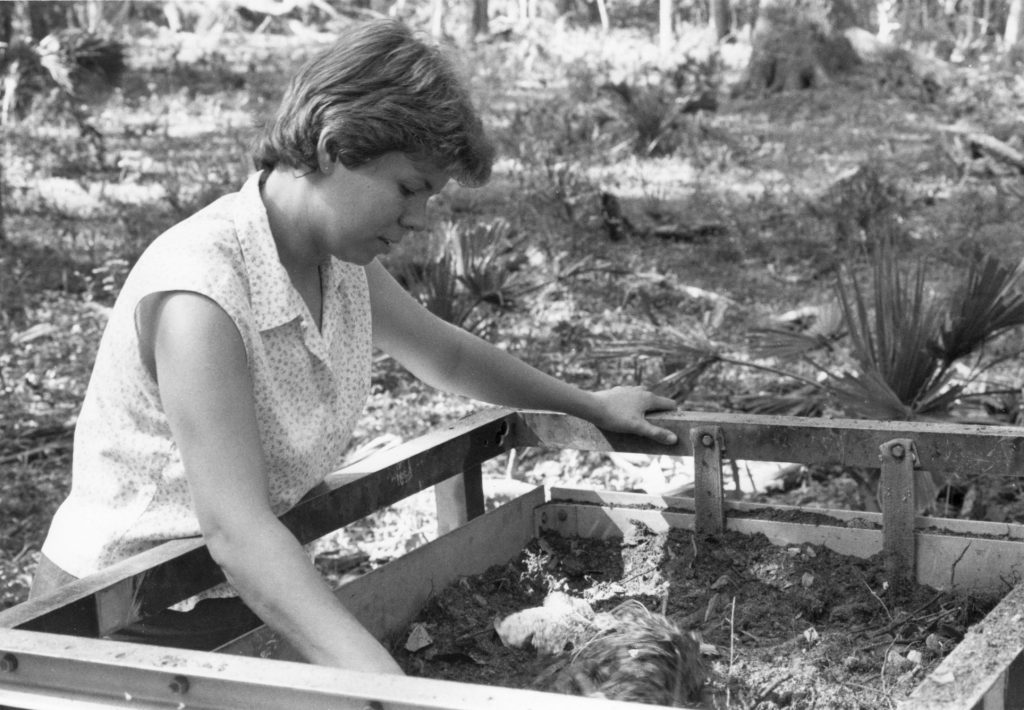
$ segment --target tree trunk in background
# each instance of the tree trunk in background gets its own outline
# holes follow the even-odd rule
[[[444,32],[444,18],[445,0],[432,0],[431,8],[430,31],[432,37],[436,40],[443,38]]]
[[[609,13],[608,15],[606,0],[595,0],[594,5],[597,9],[598,16],[601,24],[603,32],[607,33],[610,29],[610,24]]]
[[[1024,39],[1024,0],[1011,0],[1004,35],[1004,49],[1009,49]]]
[[[68,26],[69,13],[73,11],[73,7],[67,3],[46,1],[33,1],[27,3],[29,20],[31,28],[31,36],[34,41],[38,41],[54,30],[63,28]]]
[[[488,0],[472,0],[473,4],[472,23],[472,35],[471,39],[486,36],[489,32],[489,13]]]
[[[5,148],[0,164],[0,245],[6,244],[7,240],[5,225],[5,208],[4,201],[5,197],[4,170],[4,165],[10,156],[6,155],[9,151]],[[0,139],[3,138],[3,132],[7,129],[4,127],[0,127]],[[9,141],[3,140],[5,146],[9,145]]]
[[[731,31],[731,10],[729,0],[711,0],[711,17],[715,38],[717,40],[721,40],[727,36]]]
[[[897,0],[877,0],[876,7],[878,30],[876,34],[878,39],[884,43],[891,44],[896,41],[898,32],[900,28],[898,4]]]
[[[673,0],[659,0],[659,46],[662,52],[668,52],[673,42]]]
[[[18,31],[25,32],[28,23],[27,8],[23,2],[17,3],[0,3],[0,43],[7,47],[15,38]],[[6,187],[4,183],[4,166],[11,161],[11,141],[4,140],[5,126],[0,125],[0,142],[4,147],[3,153],[0,157],[0,244],[7,243],[7,236],[5,226],[5,210],[4,199]],[[0,62],[0,75],[6,75],[6,61]],[[0,55],[0,60],[2,60],[4,56]]]
[[[13,37],[14,17],[14,11],[17,6],[13,3],[0,3],[0,42],[6,46],[10,43]]]

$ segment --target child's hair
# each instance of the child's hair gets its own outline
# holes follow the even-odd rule
[[[404,24],[393,20],[380,20],[357,25],[348,34],[306,63],[293,78],[272,121],[265,125],[252,153],[257,169],[272,168],[278,164],[313,170],[317,169],[317,144],[323,134],[329,156],[351,169],[363,165],[387,153],[397,151],[450,172],[458,182],[477,186],[488,181],[495,153],[467,92],[448,59],[438,49],[416,38]]]

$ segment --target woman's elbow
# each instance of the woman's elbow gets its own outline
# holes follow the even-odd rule
[[[260,548],[260,540],[269,525],[278,523],[275,517],[255,515],[247,519],[232,518],[228,519],[218,518],[203,520],[201,525],[204,541],[213,560],[230,577],[232,572],[242,563],[251,558],[254,549]]]

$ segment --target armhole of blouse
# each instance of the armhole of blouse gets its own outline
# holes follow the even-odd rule
[[[173,292],[162,291],[146,294],[137,302],[134,311],[134,326],[137,343],[137,354],[143,367],[151,379],[155,383],[156,379],[154,347],[155,331],[153,313],[160,300]]]
[[[235,316],[210,296],[201,292],[184,289],[154,291],[143,296],[136,304],[134,312],[134,326],[137,343],[137,354],[143,367],[153,382],[157,382],[154,351],[155,331],[154,313],[156,308],[163,299],[169,296],[180,293],[191,293],[207,299],[223,311],[231,321],[243,342],[247,361],[250,357],[248,344],[242,334]]]

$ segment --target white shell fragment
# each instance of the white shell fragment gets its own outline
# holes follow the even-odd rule
[[[410,633],[405,645],[406,650],[413,653],[433,644],[433,639],[423,623],[417,623],[412,625]]]

